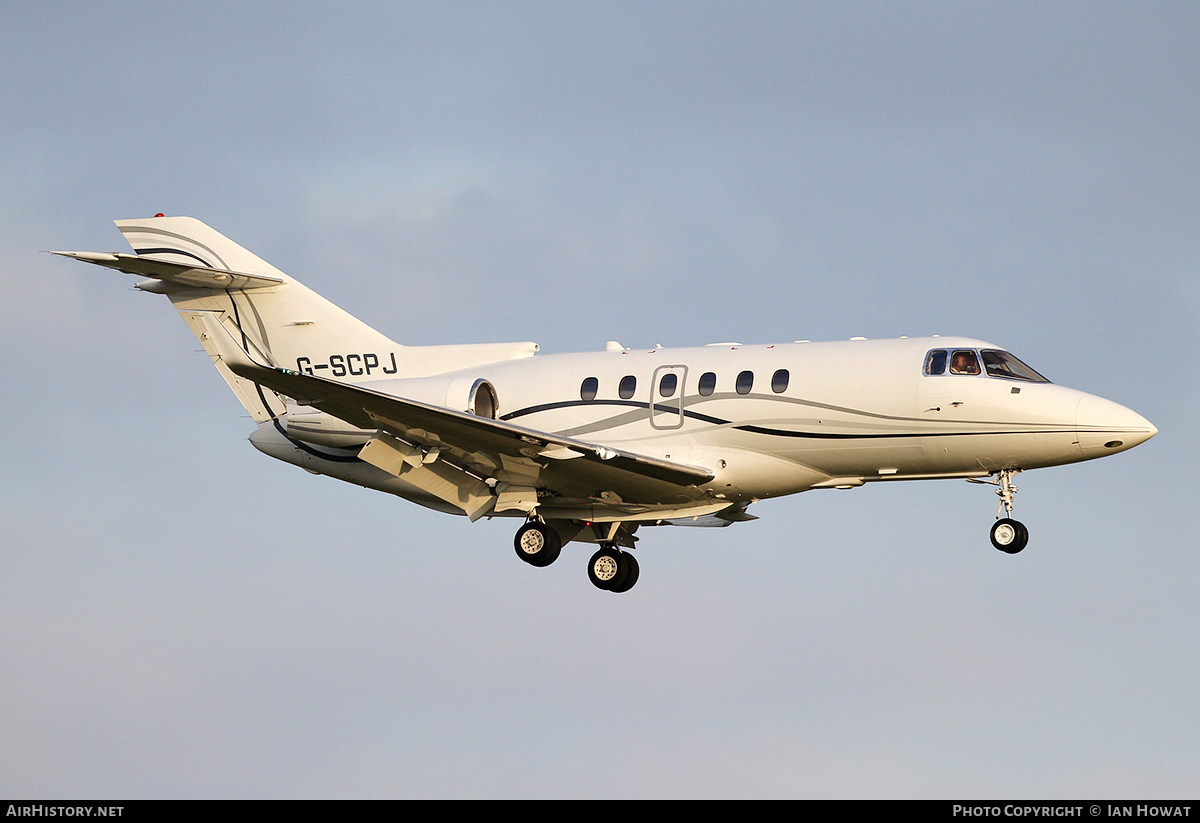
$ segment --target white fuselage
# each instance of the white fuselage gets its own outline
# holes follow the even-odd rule
[[[711,470],[715,477],[702,491],[734,504],[825,487],[851,487],[869,481],[981,476],[1004,469],[1031,469],[1085,460],[1128,449],[1152,437],[1157,429],[1140,415],[1113,402],[1055,384],[977,374],[924,374],[925,359],[930,350],[986,350],[998,347],[972,339],[938,337],[765,345],[725,344],[683,349],[622,350],[529,357],[429,377],[361,382],[376,390],[461,411],[468,410],[468,391],[484,380],[494,388],[500,421]],[[302,453],[267,422],[252,439],[261,450],[307,468],[392,492],[445,511],[449,509],[396,478],[345,458],[352,452],[318,446]],[[322,359],[315,351],[301,367]],[[372,355],[388,363],[387,351]]]

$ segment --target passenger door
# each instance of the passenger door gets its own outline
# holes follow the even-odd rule
[[[682,427],[684,420],[684,401],[687,367],[682,365],[661,366],[655,370],[650,387],[650,424],[657,429],[673,429]]]

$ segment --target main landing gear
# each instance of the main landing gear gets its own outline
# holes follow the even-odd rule
[[[990,541],[996,549],[1011,554],[1019,553],[1026,547],[1029,537],[1028,529],[1020,522],[1010,518],[1013,507],[1013,500],[1018,489],[1011,481],[1021,469],[1006,469],[998,472],[995,480],[981,480],[973,479],[969,482],[982,483],[997,486],[996,493],[1000,498],[997,514],[997,519],[990,531]],[[1006,516],[1000,517],[1002,511]]]
[[[556,531],[546,524],[538,521],[529,521],[517,532],[514,542],[517,556],[526,562],[536,567],[547,567],[558,558],[562,546],[560,537]]]
[[[623,551],[613,542],[603,542],[600,549],[591,558],[588,568],[589,579],[599,589],[614,592],[626,592],[635,585],[639,577],[639,566],[633,555]],[[538,520],[531,520],[518,530],[514,540],[515,553],[522,560],[536,567],[547,567],[558,558],[562,547],[562,540],[557,531],[547,524]]]
[[[627,591],[635,585],[639,576],[639,566],[633,555],[622,551],[613,544],[603,544],[601,548],[594,554],[589,562],[588,575],[593,585],[600,589],[618,593]]]

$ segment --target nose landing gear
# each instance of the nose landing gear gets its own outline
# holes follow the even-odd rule
[[[994,547],[1004,552],[1012,554],[1020,552],[1026,545],[1028,541],[1028,530],[1021,522],[1007,518],[1003,518],[996,521],[990,532],[990,540]]]
[[[1027,546],[1029,536],[1028,529],[1022,523],[1007,516],[1012,512],[1014,497],[1018,489],[1011,481],[1022,469],[1005,469],[997,472],[995,480],[983,480],[971,478],[968,482],[992,485],[997,486],[996,493],[1001,499],[997,510],[997,519],[990,531],[990,541],[996,549],[1011,554],[1019,553]],[[1006,515],[1001,517],[1002,512]]]

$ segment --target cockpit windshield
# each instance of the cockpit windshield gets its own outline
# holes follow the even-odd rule
[[[1010,353],[998,350],[981,350],[981,355],[987,374],[994,377],[1045,383],[1050,381]]]
[[[978,351],[967,349],[947,350],[943,349],[930,351],[925,359],[924,373],[931,376],[942,375],[978,375],[985,373],[991,377],[1032,382],[1049,383],[1050,381],[1010,353],[1000,350],[992,350],[986,349]],[[981,370],[980,359],[983,365]]]

